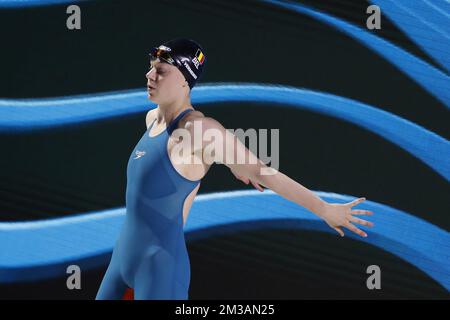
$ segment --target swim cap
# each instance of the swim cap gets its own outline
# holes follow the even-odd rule
[[[190,89],[192,89],[200,77],[204,67],[206,58],[204,54],[203,50],[199,44],[192,40],[183,38],[177,38],[172,40],[171,40],[164,43],[158,47],[153,48],[153,50],[150,54],[152,59],[158,58],[162,61],[175,66],[181,71],[189,85]]]

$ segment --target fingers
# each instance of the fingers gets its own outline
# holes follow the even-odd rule
[[[244,183],[248,185],[250,181],[249,179],[243,176],[236,174],[232,169],[231,171],[237,179],[242,181]]]
[[[371,227],[374,225],[373,223],[362,219],[351,216],[349,219],[351,222],[358,223],[358,224],[366,226]]]
[[[251,181],[252,185],[261,192],[265,191],[264,190],[258,183]]]
[[[264,190],[259,184],[253,181],[248,178],[241,176],[237,176],[238,179],[242,181],[246,184],[248,185],[251,182],[254,187],[261,192],[265,191]]]
[[[351,214],[358,215],[373,215],[374,213],[374,212],[366,210],[354,210],[350,211]]]
[[[334,229],[338,232],[341,237],[344,237],[344,233],[342,229],[339,227],[334,227]]]
[[[356,199],[349,203],[349,204],[351,207],[355,206],[360,203],[366,200],[366,199],[367,198],[364,197]]]
[[[349,222],[345,225],[343,225],[347,228],[351,231],[352,231],[359,235],[363,237],[367,237],[367,234]]]

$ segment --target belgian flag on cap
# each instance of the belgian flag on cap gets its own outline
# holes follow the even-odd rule
[[[200,65],[202,65],[205,59],[205,57],[199,48],[196,53],[196,57],[199,62]]]

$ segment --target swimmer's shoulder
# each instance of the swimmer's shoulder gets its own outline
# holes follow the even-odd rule
[[[186,121],[190,121],[202,118],[205,118],[205,115],[201,112],[197,110],[195,110],[186,114],[186,116],[184,116],[182,120],[186,122]]]
[[[195,110],[186,114],[180,121],[178,125],[179,128],[184,128],[188,122],[191,122],[205,118],[205,115],[201,112],[197,110]]]
[[[205,118],[205,115],[201,112],[197,110],[195,110],[186,114],[179,122],[178,127],[184,127],[187,122],[189,121],[193,121]],[[146,125],[147,129],[148,129],[156,117],[157,116],[156,112],[156,108],[148,111],[146,117]]]

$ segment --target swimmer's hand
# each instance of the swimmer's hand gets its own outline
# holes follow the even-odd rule
[[[231,169],[230,170],[236,178],[244,182],[244,183],[248,185],[251,182],[253,186],[261,192],[265,191],[264,190],[259,184],[251,180],[250,179],[243,176],[241,176],[236,173]]]
[[[345,227],[350,230],[363,237],[367,237],[367,234],[351,223],[355,223],[366,226],[371,227],[374,225],[373,223],[353,216],[354,215],[372,215],[373,212],[365,210],[351,210],[352,207],[366,200],[365,198],[360,198],[350,202],[342,204],[334,203],[329,203],[325,202],[324,206],[318,215],[325,220],[328,225],[335,230],[343,237],[344,233],[341,227]]]

